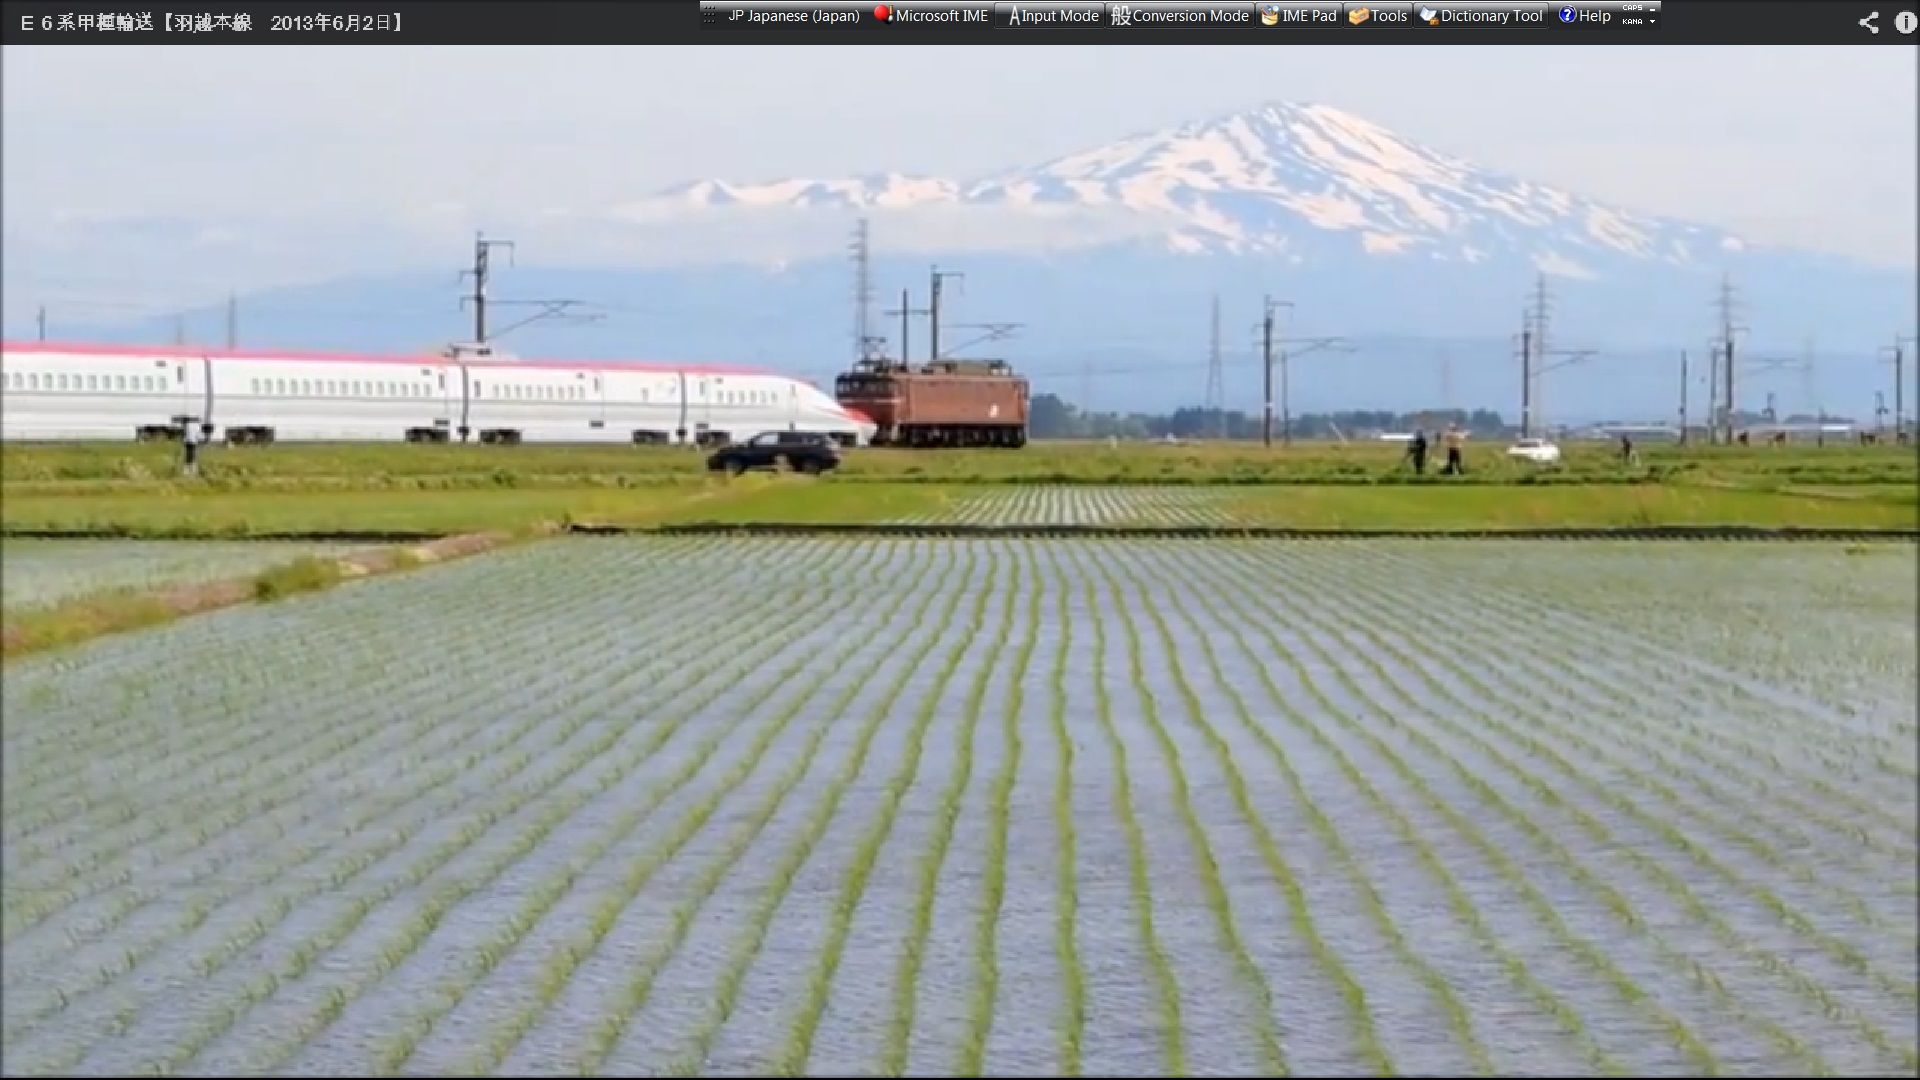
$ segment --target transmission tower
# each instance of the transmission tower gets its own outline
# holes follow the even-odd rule
[[[1204,401],[1204,408],[1214,427],[1214,437],[1222,441],[1228,436],[1224,402],[1224,388],[1221,331],[1221,309],[1219,299],[1216,294],[1211,301],[1211,318],[1207,376]]]
[[[1908,347],[1916,345],[1916,338],[1897,336],[1893,345],[1884,350],[1886,359],[1893,369],[1894,406],[1893,410],[1895,439],[1899,440],[1905,437],[1906,430],[1905,417],[1906,412],[1905,389],[1905,363]]]
[[[1518,352],[1521,365],[1521,438],[1545,433],[1542,393],[1545,373],[1573,364],[1582,362],[1597,354],[1592,349],[1552,349],[1549,335],[1552,306],[1546,273],[1538,274],[1530,303],[1524,312]],[[1547,364],[1548,357],[1558,358],[1559,363]]]
[[[1730,445],[1734,443],[1738,419],[1737,374],[1739,363],[1737,339],[1747,328],[1737,323],[1738,300],[1730,274],[1724,275],[1715,302],[1720,330],[1713,341],[1713,363],[1710,367],[1709,382],[1714,384],[1719,434],[1718,440]]]
[[[874,334],[873,307],[875,302],[871,271],[870,230],[868,219],[862,218],[857,224],[851,247],[855,267],[854,300],[855,307],[854,346],[856,362],[868,359],[876,355],[885,337]]]
[[[1533,295],[1524,317],[1521,356],[1521,438],[1534,437],[1539,427],[1538,418],[1541,408],[1541,378],[1547,349],[1550,314],[1550,299],[1546,274],[1539,273]]]

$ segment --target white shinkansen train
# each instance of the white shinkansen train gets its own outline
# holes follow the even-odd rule
[[[407,442],[720,444],[768,431],[825,433],[846,445],[865,444],[875,425],[809,383],[768,371],[739,367],[583,362],[527,362],[481,348],[457,346],[443,354],[371,355],[206,350],[188,347],[111,346],[10,342],[0,345],[0,433],[4,441],[106,441],[192,438],[242,444],[281,442]]]

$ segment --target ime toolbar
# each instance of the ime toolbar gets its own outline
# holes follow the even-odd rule
[[[1146,29],[1175,28],[1324,29],[1351,32],[1399,28],[1467,28],[1484,29],[1561,27],[1571,32],[1586,28],[1658,27],[1661,0],[1605,0],[1601,2],[1492,2],[1484,0],[1450,3],[1330,3],[1236,0],[1220,3],[1166,2],[1087,2],[1080,0],[1046,3],[903,0],[893,3],[864,3],[851,0],[701,0],[701,25],[742,27],[895,25],[1020,29]]]

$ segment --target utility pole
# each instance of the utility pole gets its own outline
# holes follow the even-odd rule
[[[903,367],[910,364],[910,321],[912,317],[930,314],[930,309],[916,309],[911,306],[910,289],[902,289],[899,308],[890,310],[884,313],[889,316],[897,316],[900,321],[900,353],[899,362]]]
[[[1689,378],[1688,353],[1683,349],[1679,356],[1679,423],[1678,444],[1684,448],[1688,443],[1689,435],[1689,423],[1688,406]]]
[[[48,319],[46,305],[42,304],[38,306],[36,318],[37,334],[37,339],[42,342],[47,341],[47,329]]]
[[[930,270],[930,305],[928,312],[930,323],[930,332],[929,361],[937,361],[941,358],[940,343],[943,284],[946,279],[964,280],[964,273],[952,271],[942,271],[936,266]]]
[[[462,279],[470,277],[474,283],[473,292],[462,298],[463,307],[471,303],[474,316],[474,345],[485,345],[488,340],[488,326],[487,322],[488,296],[491,274],[491,252],[495,247],[506,249],[511,264],[514,242],[509,240],[485,238],[483,234],[476,233],[473,264],[470,269],[462,272]]]
[[[1530,317],[1523,312],[1523,325],[1518,340],[1518,357],[1520,364],[1520,378],[1521,396],[1519,437],[1524,439],[1532,436],[1532,405],[1534,332]]]
[[[874,300],[870,256],[870,228],[868,219],[862,218],[857,224],[852,246],[855,269],[854,297],[855,311],[854,336],[855,362],[871,357],[879,340],[874,334],[871,320]]]
[[[1224,440],[1228,434],[1224,404],[1223,376],[1221,342],[1221,311],[1219,299],[1217,294],[1212,297],[1209,355],[1204,407],[1213,423],[1216,439]]]
[[[238,349],[238,310],[237,295],[230,293],[227,303],[226,314],[226,349],[231,352]]]
[[[1293,305],[1290,301],[1280,300],[1268,296],[1263,299],[1262,342],[1263,389],[1262,441],[1264,447],[1271,448],[1275,413],[1274,371],[1274,331],[1277,311],[1285,307],[1291,314]]]

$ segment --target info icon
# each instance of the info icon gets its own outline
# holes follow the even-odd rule
[[[1576,10],[1572,6],[1567,6],[1560,9],[1559,14],[1559,19],[1564,23],[1571,23],[1575,21],[1577,16]]]

